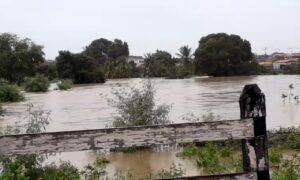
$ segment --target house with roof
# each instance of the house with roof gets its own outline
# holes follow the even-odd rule
[[[273,70],[278,71],[286,70],[289,66],[297,64],[299,64],[299,58],[289,58],[281,60],[273,61]]]
[[[134,62],[136,65],[138,67],[144,64],[144,60],[145,60],[143,56],[130,56],[127,58],[127,62]]]

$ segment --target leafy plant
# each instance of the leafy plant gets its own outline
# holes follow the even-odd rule
[[[300,149],[300,128],[292,127],[288,128],[281,128],[277,130],[273,130],[268,132],[268,138],[270,146],[276,148],[298,149]]]
[[[172,178],[181,177],[185,174],[185,170],[182,168],[181,164],[175,165],[173,162],[169,169],[162,169],[158,171],[154,172],[151,172],[147,178],[145,179],[159,179]]]
[[[213,174],[218,173],[227,173],[241,171],[242,164],[242,160],[240,154],[236,154],[236,150],[235,149],[236,145],[234,142],[226,144],[228,143],[223,144],[219,143],[208,143],[204,145],[199,147],[193,144],[185,145],[179,155],[183,157],[188,158],[195,160],[198,166],[204,169],[202,170],[210,174],[213,173]]]
[[[269,153],[269,161],[272,167],[273,166],[278,166],[282,160],[283,155],[282,154],[279,150],[280,149],[271,148],[270,147],[268,151]]]
[[[49,88],[50,83],[48,79],[48,78],[43,75],[36,75],[38,76],[27,78],[25,78],[25,90],[29,92],[44,92],[48,91],[48,86]]]
[[[24,96],[21,93],[18,86],[13,84],[9,84],[7,81],[2,79],[1,81],[0,79],[0,102],[15,102],[24,100]]]
[[[3,115],[5,111],[3,108],[1,102],[0,105],[0,117],[3,116]]]
[[[62,80],[58,83],[57,84],[59,90],[67,90],[71,88],[72,88],[73,84],[72,80],[68,79],[64,79],[66,80]]]
[[[92,180],[97,180],[101,178],[99,177],[103,177],[106,176],[107,172],[106,171],[106,167],[109,162],[107,159],[101,156],[99,157],[97,157],[93,164],[89,164],[83,168],[85,169],[80,172],[82,174],[85,179]]]
[[[273,170],[272,179],[275,180],[298,180],[300,177],[300,156],[293,156],[292,158],[288,159],[283,159],[279,165],[279,167]]]
[[[136,87],[132,86],[128,92],[124,89],[113,89],[112,92],[114,98],[108,98],[108,103],[115,108],[119,115],[115,117],[112,126],[117,127],[133,126],[144,125],[165,124],[170,123],[168,116],[171,106],[163,104],[164,105],[156,105],[155,100],[155,91],[153,83],[149,80],[143,82],[142,88],[140,89]]]
[[[47,165],[36,170],[42,172],[41,175],[42,176],[38,178],[40,179],[47,180],[80,180],[80,174],[78,169],[69,162],[66,162],[62,161],[58,166],[53,163],[49,165]]]

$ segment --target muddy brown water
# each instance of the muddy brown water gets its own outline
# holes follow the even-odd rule
[[[238,102],[239,96],[245,84],[257,83],[266,96],[267,110],[267,128],[272,129],[282,127],[299,126],[300,105],[293,100],[289,103],[287,98],[285,104],[282,100],[281,95],[289,92],[288,84],[293,83],[295,88],[293,94],[300,95],[300,76],[296,75],[271,75],[269,76],[258,76],[224,77],[213,78],[207,77],[197,77],[189,79],[169,80],[159,78],[151,79],[155,82],[156,92],[156,99],[158,104],[163,103],[173,105],[169,115],[172,121],[176,123],[183,122],[182,116],[188,113],[192,113],[199,116],[211,112],[223,119],[239,119],[239,106]],[[31,103],[37,108],[51,111],[51,124],[47,127],[47,131],[73,130],[103,128],[113,120],[113,116],[116,115],[114,109],[109,106],[106,101],[105,96],[111,97],[111,88],[114,87],[128,88],[128,86],[141,84],[142,79],[121,79],[117,80],[109,80],[104,84],[81,86],[77,86],[67,91],[50,91],[46,93],[25,93],[26,101],[14,103],[5,104],[6,113],[5,117],[0,120],[0,127],[4,127],[8,124],[12,124],[16,121],[24,121],[26,104]],[[111,162],[108,167],[109,172],[111,173],[118,169],[136,169],[140,177],[151,169],[157,170],[163,168],[168,168],[173,162],[182,164],[188,175],[195,175],[200,172],[193,163],[176,157],[177,150],[159,152],[147,150],[134,153],[115,153],[106,155]],[[95,152],[74,152],[70,153],[63,153],[49,158],[49,161],[61,159],[70,161],[80,168],[94,160],[97,155]]]

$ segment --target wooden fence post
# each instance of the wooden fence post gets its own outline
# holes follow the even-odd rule
[[[266,128],[266,113],[265,96],[257,85],[258,84],[251,84],[245,86],[239,100],[240,106],[240,111],[241,119],[249,118],[253,118],[254,126],[254,132],[255,138],[242,140],[243,159],[243,163],[244,171],[247,172],[251,171],[256,170],[258,180],[269,180],[270,178],[269,172],[268,155],[268,144]]]

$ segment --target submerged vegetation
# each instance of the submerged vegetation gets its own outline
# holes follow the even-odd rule
[[[64,79],[66,80],[62,80],[59,82],[57,84],[59,90],[67,90],[72,88],[73,84],[72,80],[68,79]]]
[[[16,102],[24,100],[24,96],[23,95],[20,91],[19,87],[17,85],[13,84],[11,84],[7,81],[3,79],[0,79],[0,102]]]
[[[43,75],[38,74],[37,76],[33,77],[25,78],[25,80],[24,87],[26,91],[31,92],[44,92],[48,91],[48,86],[49,88],[50,83],[48,79],[48,78]]]
[[[143,82],[141,88],[139,88],[132,86],[128,92],[124,89],[117,88],[113,89],[112,93],[114,98],[107,98],[108,102],[111,106],[115,108],[118,114],[114,119],[112,126],[117,127],[135,126],[142,125],[146,125],[165,124],[170,123],[168,116],[171,106],[163,104],[161,105],[156,105],[155,100],[155,91],[154,84],[149,80]]]

